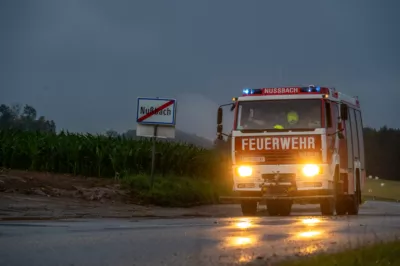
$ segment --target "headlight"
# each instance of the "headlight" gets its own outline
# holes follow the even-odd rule
[[[252,174],[252,167],[246,166],[240,166],[237,170],[237,171],[239,175],[239,176],[244,177],[251,176]]]
[[[308,177],[312,177],[317,175],[318,173],[319,175],[320,169],[318,165],[310,164],[309,165],[305,165],[302,170],[303,174]]]

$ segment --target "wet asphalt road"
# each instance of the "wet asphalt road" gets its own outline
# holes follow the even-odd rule
[[[190,266],[201,265],[238,265],[250,262],[260,265],[289,257],[307,255],[320,251],[335,250],[376,240],[393,239],[400,234],[400,203],[368,202],[363,205],[359,217],[323,217],[316,213],[295,213],[289,217],[253,217],[211,218],[132,220],[125,219],[71,220],[44,222],[0,222],[0,265],[47,265],[51,266],[60,265],[186,265]],[[226,208],[241,208],[237,205]]]

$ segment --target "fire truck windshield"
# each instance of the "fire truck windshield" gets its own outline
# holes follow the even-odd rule
[[[291,129],[310,129],[321,128],[322,125],[321,120],[322,115],[321,100],[317,99],[291,99],[289,100],[273,100],[251,101],[245,101],[239,102],[237,116],[237,122],[236,129],[241,130],[282,129],[280,130]]]

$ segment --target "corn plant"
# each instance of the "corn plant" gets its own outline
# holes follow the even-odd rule
[[[1,130],[0,135],[0,167],[23,169],[61,173],[70,173],[75,175],[113,177],[120,173],[138,174],[150,172],[151,164],[151,152],[152,144],[149,139],[134,140],[123,137],[108,137],[100,135],[82,134],[63,132],[58,134],[27,131],[21,131]],[[208,178],[217,177],[225,171],[226,165],[220,161],[220,156],[213,150],[204,149],[193,145],[173,142],[159,141],[157,145],[156,164],[156,174],[165,176],[169,175]]]

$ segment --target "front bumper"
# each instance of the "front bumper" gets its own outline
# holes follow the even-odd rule
[[[329,194],[333,187],[333,174],[328,164],[318,164],[321,170],[320,173],[312,177],[305,176],[302,172],[304,165],[257,165],[251,166],[253,170],[251,176],[247,177],[240,177],[236,171],[237,166],[233,166],[234,191],[262,192],[264,194],[276,197],[276,195],[280,194],[288,196],[299,197],[311,196],[316,197],[322,194]],[[301,195],[308,192],[314,191],[317,193],[311,193],[311,195]],[[318,193],[319,190],[322,193]]]
[[[221,196],[218,198],[222,201],[227,200],[255,200],[259,201],[264,200],[278,200],[282,199],[289,200],[295,200],[293,201],[300,200],[313,200],[317,201],[323,199],[328,199],[333,198],[335,197],[331,194],[332,195],[326,195],[306,196],[292,196],[276,195],[272,195],[252,196]]]

